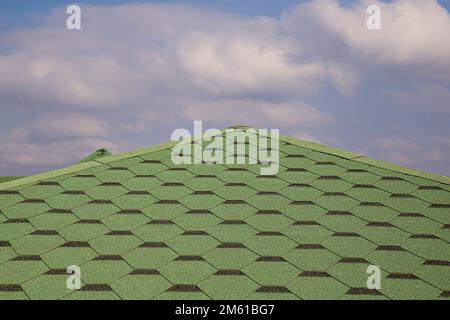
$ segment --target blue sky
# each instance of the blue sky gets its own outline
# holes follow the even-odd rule
[[[71,1],[43,1],[5,0],[0,3],[0,108],[3,116],[0,120],[0,175],[26,175],[64,166],[74,162],[98,148],[106,147],[117,153],[169,140],[172,130],[179,127],[192,128],[192,120],[204,120],[206,127],[222,127],[238,124],[280,129],[282,134],[315,141],[409,167],[450,175],[450,0],[343,1],[323,0],[299,1],[235,1],[229,0],[207,1],[87,1],[82,3],[82,31],[68,31],[65,27],[65,8]],[[365,26],[366,9],[368,3],[378,3],[382,9],[382,31],[369,32]]]

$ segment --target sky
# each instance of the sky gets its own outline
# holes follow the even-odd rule
[[[80,160],[97,149],[104,147],[116,154],[170,140],[172,131],[178,128],[193,130],[193,120],[203,120],[205,129],[244,125],[280,130],[281,134],[317,142],[404,166],[450,176],[450,0],[379,0],[239,1],[231,0],[139,1],[103,0],[77,3],[81,9],[81,30],[68,30],[66,26],[66,7],[75,2],[48,0],[39,1],[1,0],[0,8],[0,175],[27,175],[63,167]],[[368,30],[366,8],[374,3],[381,8],[381,30]]]

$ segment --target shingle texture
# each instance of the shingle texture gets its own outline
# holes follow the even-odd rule
[[[450,290],[450,179],[380,163],[352,154],[288,138],[280,140],[280,170],[276,176],[259,176],[259,165],[173,165],[170,156],[171,143],[133,153],[99,159],[54,172],[0,184],[0,299],[342,299],[448,299]],[[66,288],[66,267],[77,264],[81,270],[82,289],[73,291]],[[382,271],[381,290],[369,290],[366,286],[368,265],[378,265]]]

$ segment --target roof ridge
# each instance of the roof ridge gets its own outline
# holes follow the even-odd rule
[[[371,159],[361,155],[336,148],[309,141],[299,139],[286,136],[280,135],[280,141],[323,153],[334,155],[345,159],[392,171],[422,178],[446,184],[450,184],[450,177],[440,175],[400,166],[379,160]],[[110,163],[110,162],[117,161],[145,154],[160,151],[174,146],[180,141],[171,141],[147,147],[138,149],[134,151],[121,153],[116,155],[107,156],[90,161],[71,165],[67,167],[46,172],[34,175],[16,180],[0,183],[0,190],[8,189],[33,183],[37,181],[64,175]],[[187,143],[194,141],[201,137],[192,136]],[[221,132],[226,132],[224,128]]]

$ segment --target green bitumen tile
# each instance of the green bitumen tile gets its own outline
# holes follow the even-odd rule
[[[223,199],[216,195],[208,192],[206,193],[200,192],[202,193],[194,193],[187,196],[181,199],[180,202],[186,207],[192,210],[201,209],[210,209],[215,206],[221,204],[223,201]]]
[[[62,298],[64,300],[120,300],[120,298],[117,294],[112,291],[89,291],[77,290]]]
[[[118,212],[120,213],[113,214],[101,220],[104,225],[111,230],[121,230],[128,231],[133,230],[149,222],[150,220],[148,217],[141,213],[133,213],[135,212],[126,213]]]
[[[444,227],[435,232],[435,235],[441,239],[445,241],[450,242],[450,228],[444,228]]]
[[[288,168],[306,168],[312,167],[315,163],[316,162],[312,160],[305,157],[292,157],[286,156],[288,157],[281,158],[280,161],[280,165],[285,167]]]
[[[428,188],[424,189],[420,188],[410,194],[417,198],[431,203],[450,204],[450,192],[446,190],[442,189],[432,189]]]
[[[119,182],[124,181],[138,173],[130,171],[134,167],[130,167],[130,170],[123,168],[111,168],[102,172],[95,174],[95,177],[104,183],[107,182]]]
[[[319,218],[316,222],[330,230],[337,232],[355,232],[362,228],[367,222],[355,216],[351,215],[342,215],[338,212],[337,214],[328,214]]]
[[[41,281],[51,276],[43,274],[48,268],[63,269],[70,264],[81,265],[83,281],[92,284],[111,284],[116,291],[74,291],[61,298],[129,299],[136,298],[205,299],[223,297],[235,299],[252,297],[256,299],[303,298],[353,299],[438,297],[444,290],[449,290],[448,273],[450,231],[450,183],[446,178],[394,166],[316,144],[282,137],[280,144],[280,167],[277,176],[260,176],[260,165],[176,165],[172,163],[169,144],[126,154],[98,159],[97,163],[78,165],[61,170],[2,184],[0,195],[0,283],[31,283],[28,290],[43,293],[29,294],[31,298],[58,298],[58,289],[47,292],[57,281]],[[390,277],[382,279],[382,289],[388,284],[386,297],[348,288],[364,288],[368,276],[363,267],[374,263],[389,272],[413,273],[422,280],[412,280],[407,275],[401,280]],[[174,284],[152,269],[170,268],[180,275]],[[43,261],[14,261],[17,253],[32,255],[41,254]],[[189,284],[189,276],[197,277],[199,288],[173,285]],[[163,279],[166,286],[159,288],[160,282],[151,282],[157,278]],[[24,292],[16,291],[15,295],[27,298]],[[357,257],[366,259],[367,263],[358,263]],[[206,283],[213,283],[210,288],[201,286]],[[320,271],[333,275],[326,278]],[[132,268],[145,269],[131,273]],[[248,280],[253,288],[246,290]],[[97,257],[98,253],[112,257]],[[31,234],[36,229],[44,231]],[[248,276],[238,274],[243,270]]]
[[[1,240],[6,241],[7,241],[21,237],[35,231],[35,228],[29,223],[12,223],[4,222],[0,224],[0,236]]]
[[[262,212],[251,216],[245,220],[246,223],[254,228],[259,231],[282,231],[294,222],[294,220],[287,217],[280,213],[274,214],[270,211],[266,212],[262,211]]]
[[[184,231],[173,223],[154,223],[150,222],[150,223],[144,225],[134,230],[133,229],[133,233],[142,240],[146,242],[159,241],[165,241],[178,235]]]
[[[317,162],[334,162],[338,161],[343,158],[327,153],[325,153],[317,151],[313,151],[306,154],[306,157],[313,160]]]
[[[283,233],[293,239],[299,243],[320,243],[332,235],[334,232],[320,225],[310,221],[300,221],[284,229]]]
[[[352,184],[341,179],[336,179],[332,176],[330,177],[324,176],[317,179],[310,184],[311,186],[324,192],[344,192],[351,188]]]
[[[280,151],[285,154],[290,155],[306,155],[313,152],[315,151],[305,148],[299,147],[295,145],[289,144],[280,144]]]
[[[40,275],[49,270],[45,263],[39,260],[31,261],[23,261],[11,260],[0,265],[0,283],[5,284],[19,284],[23,283]]]
[[[243,220],[257,212],[259,210],[244,202],[225,202],[221,204],[210,209],[211,212],[222,219],[227,220]]]
[[[346,294],[340,297],[339,300],[349,300],[351,301],[356,300],[360,301],[375,300],[392,300],[387,297],[381,294],[382,293],[378,294],[352,294],[346,293]]]
[[[398,216],[399,212],[385,206],[371,206],[360,204],[360,205],[349,210],[353,215],[357,216],[362,219],[371,222],[387,222],[393,219]]]
[[[57,209],[71,209],[82,205],[87,203],[91,201],[91,200],[87,195],[83,194],[73,194],[63,193],[47,199],[46,200],[47,204],[51,207]]]
[[[413,273],[425,260],[407,251],[395,250],[375,250],[366,257],[367,260],[373,264],[380,266],[383,270],[387,270],[388,272],[407,273]]]
[[[157,201],[157,199],[147,193],[142,193],[138,192],[136,193],[130,192],[130,193],[120,196],[111,201],[118,207],[125,210],[136,209],[141,209],[148,206]]]
[[[8,218],[12,219],[17,218],[28,218],[32,217],[49,210],[51,208],[44,202],[22,202],[17,204],[16,204],[6,208],[2,209],[3,214]]]
[[[154,175],[168,169],[169,168],[160,162],[156,161],[154,162],[144,162],[133,165],[129,167],[128,168],[129,171],[136,175]],[[153,160],[149,160],[147,161],[151,161]]]
[[[284,208],[280,209],[280,212],[292,219],[296,221],[314,221],[318,219],[324,215],[329,211],[318,206],[312,202],[296,202],[290,204]]]
[[[0,300],[29,300],[29,299],[23,291],[13,291],[9,292],[0,292]]]
[[[253,236],[259,232],[252,227],[244,223],[236,223],[232,221],[226,221],[208,230],[209,234],[217,239],[222,242],[241,242]]]
[[[14,251],[12,247],[8,246],[0,246],[0,264],[9,260],[15,257],[16,257],[16,253]]]
[[[220,246],[213,249],[209,251],[202,256],[207,262],[213,266],[218,269],[227,270],[239,270],[253,261],[258,257],[255,253],[244,247],[239,245],[238,247],[231,247],[232,245],[230,243],[229,248]]]
[[[266,300],[264,301],[271,300],[299,300],[299,297],[291,293],[277,293],[279,292],[273,293],[259,292],[255,292],[245,298],[248,300]]]
[[[319,197],[319,196],[323,194],[323,192],[309,185],[301,184],[292,184],[277,192],[278,193],[293,201],[311,201]]]
[[[283,286],[291,280],[297,277],[301,270],[287,262],[259,261],[255,261],[245,267],[242,271],[251,279],[259,284],[263,285],[272,286]]]
[[[392,195],[384,201],[383,204],[393,209],[403,212],[421,212],[421,211],[429,206],[429,203],[423,201],[419,199],[412,197],[405,197]]]
[[[286,187],[289,183],[286,183],[288,182],[282,180],[275,176],[257,176],[256,178],[246,183],[248,186],[258,191],[271,191],[276,192]]]
[[[331,300],[339,298],[345,294],[348,290],[350,288],[335,279],[331,277],[308,277],[300,276],[295,279],[286,285],[287,288],[302,299],[309,300],[315,300],[320,299],[327,300]]]
[[[112,203],[102,202],[91,202],[76,208],[72,210],[77,217],[81,219],[101,219],[109,216],[121,210]]]
[[[245,170],[239,171],[241,170],[232,170],[228,169],[216,175],[221,180],[227,183],[245,183],[252,180],[257,176],[256,174],[244,169]]]
[[[440,239],[436,238],[427,239],[423,238],[412,238],[413,236],[405,240],[402,245],[406,250],[419,256],[425,259],[434,260],[450,260],[450,245],[446,242]]]
[[[63,192],[64,190],[61,186],[57,185],[45,185],[37,184],[20,190],[20,194],[25,198],[30,199],[45,199]]]
[[[176,252],[181,255],[201,255],[212,249],[216,247],[219,243],[216,239],[206,234],[195,235],[181,234],[165,242],[170,248]]]
[[[358,231],[358,234],[378,245],[401,245],[411,234],[408,233],[390,225],[384,225],[378,224],[376,225],[369,225],[362,228]]]
[[[338,262],[326,271],[327,273],[337,280],[352,288],[367,288],[367,281],[371,273],[369,275],[366,271],[371,264],[367,262],[358,263],[354,263]],[[381,264],[377,266],[381,267],[381,282],[387,276],[387,272],[383,270],[384,266]]]
[[[403,178],[404,174],[400,173],[402,172],[397,172],[386,168],[374,166],[373,167],[372,165],[367,168],[367,171],[378,175],[383,177],[396,177]]]
[[[289,169],[285,171],[278,174],[278,177],[283,180],[290,183],[301,184],[306,184],[310,183],[318,178],[320,176],[313,173],[307,171],[303,171],[296,169]]]
[[[110,200],[115,198],[121,195],[125,194],[129,192],[126,188],[119,184],[115,185],[111,185],[103,184],[105,185],[100,185],[92,189],[86,191],[85,193],[91,198],[95,200]]]
[[[159,295],[154,298],[154,299],[159,300],[179,300],[183,301],[190,300],[210,300],[211,298],[209,297],[204,293],[200,291],[198,292],[176,292],[166,291]]]
[[[83,191],[94,188],[95,187],[102,183],[101,182],[101,181],[96,178],[95,176],[88,175],[84,176],[75,176],[60,182],[61,186],[66,190],[72,190]]]
[[[186,213],[179,216],[173,220],[178,226],[185,230],[194,230],[205,231],[216,225],[218,225],[222,220],[216,216],[210,213],[198,212],[200,213],[193,212],[191,213]]]
[[[345,194],[353,198],[362,202],[381,202],[381,203],[387,199],[390,195],[391,194],[387,192],[370,186],[371,185],[364,185],[360,186],[355,186],[345,191]]]
[[[174,284],[197,284],[203,280],[206,279],[216,272],[217,270],[205,261],[178,260],[174,260],[157,269],[164,277]]]
[[[397,300],[422,300],[437,299],[441,292],[442,291],[430,285],[419,279],[392,279],[388,278],[383,280],[380,291],[389,298]]]
[[[39,255],[55,248],[59,246],[65,242],[63,238],[58,235],[42,235],[30,234],[17,239],[11,240],[10,242],[16,253],[20,255]]]
[[[325,271],[334,264],[341,259],[339,256],[326,249],[323,247],[318,249],[316,248],[296,248],[290,251],[283,255],[283,258],[301,270],[308,271]]]
[[[30,223],[37,229],[44,230],[48,229],[52,230],[56,230],[64,227],[73,223],[79,219],[73,214],[59,213],[54,213],[48,212],[50,213],[43,213],[33,217],[29,219]]]
[[[340,175],[338,174],[348,171],[345,168],[338,166],[334,164],[322,163],[317,163],[307,168],[308,171],[320,176],[325,176]]]
[[[160,200],[178,200],[192,193],[193,193],[193,191],[187,187],[181,184],[164,184],[150,191],[150,194],[156,198]]]
[[[373,185],[378,188],[386,191],[390,193],[396,193],[409,194],[411,193],[418,188],[418,186],[402,179],[396,180],[391,180],[390,177],[384,177],[378,181]]]
[[[279,194],[270,192],[266,193],[267,192],[259,192],[259,193],[247,199],[246,202],[255,207],[261,210],[278,210],[288,205],[291,201],[287,198]]]
[[[153,246],[142,246],[134,249],[128,252],[123,255],[123,259],[134,268],[139,269],[156,269],[171,261],[177,257],[177,255],[174,251],[160,243],[154,243]]]
[[[18,192],[14,191],[1,191],[0,194],[0,209],[3,209],[23,201],[25,199]]]
[[[139,155],[143,160],[160,160],[158,161],[166,160],[170,160],[171,158],[171,149],[163,149],[163,150],[151,152]]]
[[[195,191],[213,191],[219,188],[224,185],[226,183],[216,177],[211,175],[205,175],[203,176],[196,176],[189,180],[184,182],[184,185],[191,189]]]
[[[204,165],[206,164],[195,164],[187,166],[187,169],[191,172],[196,175],[217,175],[222,172],[223,172],[228,169],[224,166],[219,164]]]
[[[105,165],[96,165],[96,166],[84,169],[76,172],[77,175],[93,175],[104,171],[110,168],[109,166]],[[69,178],[74,175],[71,175],[66,178]]]
[[[143,242],[134,235],[111,235],[107,234],[89,241],[89,243],[93,249],[97,252],[102,255],[120,255],[135,248]]]
[[[49,275],[45,274],[22,284],[22,287],[30,299],[37,300],[53,300],[61,298],[71,293],[73,290],[68,289],[66,284],[68,275]]]
[[[428,206],[430,207],[420,210],[420,213],[424,215],[433,220],[440,222],[444,224],[450,224],[450,207],[434,206]]]
[[[97,260],[97,259],[88,262],[80,266],[81,275],[83,283],[92,284],[110,284],[116,280],[121,278],[133,270],[125,261],[121,260]]]
[[[335,160],[334,162],[335,164],[348,169],[356,169],[363,170],[368,168],[369,166],[369,165],[347,159],[340,158],[342,159]]]
[[[219,275],[213,275],[199,284],[200,289],[213,299],[221,300],[238,299],[243,299],[255,291],[259,286],[259,285],[244,275],[237,276]]]
[[[372,185],[381,179],[382,177],[380,176],[367,171],[362,171],[356,170],[358,171],[351,171],[341,172],[338,176],[344,180],[351,183],[355,185]]]
[[[258,191],[254,189],[244,185],[238,184],[239,185],[228,184],[214,191],[214,193],[223,199],[228,200],[244,200],[256,194]]]
[[[88,241],[92,239],[96,238],[109,232],[110,230],[100,223],[74,223],[57,231],[66,241]]]
[[[98,256],[98,254],[92,249],[88,247],[68,247],[62,246],[52,250],[41,255],[42,260],[51,268],[54,269],[66,268],[72,265],[80,265]]]
[[[286,253],[290,250],[296,247],[297,243],[287,237],[283,235],[266,235],[256,234],[256,235],[248,239],[243,242],[246,247],[258,254],[264,256],[280,256]]]
[[[450,269],[448,261],[441,261],[439,265],[432,265],[426,263],[420,266],[415,270],[414,274],[424,281],[442,290],[448,290],[450,287]]]
[[[191,172],[184,168],[171,168],[169,169],[164,171],[157,174],[156,175],[157,178],[165,183],[181,183],[186,181],[194,177],[195,176]]]
[[[133,275],[128,275],[112,283],[111,287],[122,299],[129,300],[146,300],[151,299],[171,287],[171,284],[163,277],[159,275],[135,275],[131,274]]]
[[[137,156],[135,157],[131,157],[120,160],[113,161],[108,163],[109,166],[115,168],[124,168],[129,167],[137,163],[139,163],[143,161],[143,159]]]
[[[339,236],[333,235],[321,243],[325,247],[332,252],[344,257],[353,257],[364,258],[373,251],[377,247],[373,243],[361,237],[353,236]]]
[[[325,208],[330,210],[343,211],[348,211],[356,207],[360,202],[354,199],[349,197],[344,194],[327,193],[313,200],[313,202]]]
[[[121,181],[121,185],[131,191],[149,191],[161,185],[162,183],[159,179],[153,176],[136,176],[122,182]]]
[[[152,219],[162,219],[169,220],[177,217],[185,213],[189,210],[177,201],[173,202],[158,202],[151,205],[141,210],[146,216]]]
[[[401,215],[389,222],[399,228],[407,232],[414,234],[435,234],[441,227],[442,229],[443,224],[439,223],[427,218],[422,216]]]

